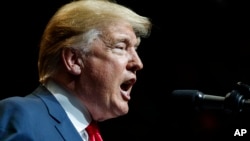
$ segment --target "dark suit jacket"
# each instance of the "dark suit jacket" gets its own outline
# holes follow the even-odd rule
[[[35,91],[25,97],[13,97],[5,99],[0,102],[0,141],[80,141],[82,140],[80,136],[67,116],[65,112],[61,106],[52,94],[43,86],[39,86]]]

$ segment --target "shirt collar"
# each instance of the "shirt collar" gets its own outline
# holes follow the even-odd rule
[[[88,111],[87,110],[78,98],[74,96],[67,91],[55,82],[51,80],[45,84],[45,86],[55,97],[61,105],[65,111],[67,115],[71,121],[78,132],[80,132],[86,128],[89,124],[91,120],[91,117]]]

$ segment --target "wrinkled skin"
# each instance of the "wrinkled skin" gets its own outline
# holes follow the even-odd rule
[[[128,103],[131,98],[130,94],[132,87],[136,81],[136,72],[142,69],[143,65],[136,51],[136,50],[140,43],[140,38],[136,37],[135,33],[130,25],[124,22],[118,22],[118,23],[110,25],[103,33],[101,37],[95,40],[91,49],[91,53],[85,58],[81,57],[77,57],[73,53],[69,55],[71,53],[65,53],[66,62],[70,63],[65,63],[68,69],[67,71],[74,75],[74,79],[68,79],[69,81],[65,83],[70,91],[76,95],[82,101],[89,111],[92,116],[94,120],[102,121],[108,119],[117,117],[128,113],[129,108]]]

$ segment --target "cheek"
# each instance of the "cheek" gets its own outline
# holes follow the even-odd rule
[[[116,74],[120,74],[118,67],[109,63],[101,63],[97,65],[90,70],[92,79],[94,81],[97,83],[108,83],[112,82],[114,78],[117,78]]]
[[[100,84],[98,85],[101,86],[105,89],[115,88],[118,85],[120,85],[120,83],[123,77],[122,77],[124,73],[124,67],[118,64],[114,65],[116,64],[105,63],[107,64],[102,64],[99,68],[99,69],[93,71],[95,71],[93,75],[94,79],[92,80],[95,81]]]
[[[104,74],[104,76],[107,75],[113,76],[117,75],[121,75],[122,73],[126,68],[126,63],[127,65],[126,60],[125,62],[123,58],[123,60],[119,58],[115,58],[108,61],[102,62],[99,65],[100,70],[103,76]]]
[[[127,58],[126,57],[116,56],[118,57],[114,56],[110,55],[111,56],[100,57],[96,57],[92,58],[88,61],[86,66],[88,70],[91,74],[91,78],[92,77],[94,81],[100,81],[100,83],[104,83],[102,82],[109,83],[113,83],[114,80],[114,83],[116,79],[120,79],[120,76],[123,75],[123,74],[126,69],[127,62]]]
[[[106,79],[108,81],[113,81],[115,79],[120,78],[118,77],[122,74],[123,68],[120,64],[105,64],[107,65],[103,65],[101,68],[100,73],[101,77],[105,80]]]

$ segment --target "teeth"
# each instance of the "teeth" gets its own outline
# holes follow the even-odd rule
[[[131,82],[132,81],[127,81],[123,84],[130,84]]]
[[[135,80],[134,79],[130,79],[130,80],[123,82],[120,87],[121,89],[121,94],[122,94],[124,99],[126,100],[130,100],[130,90],[135,82]]]
[[[124,98],[127,100],[131,99],[130,98],[129,93],[125,91],[121,90],[121,94],[123,95],[123,99]]]
[[[127,92],[122,90],[122,94],[126,96],[129,94]]]

